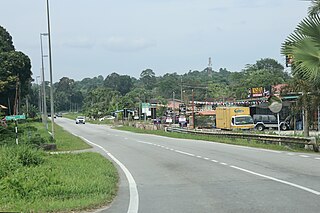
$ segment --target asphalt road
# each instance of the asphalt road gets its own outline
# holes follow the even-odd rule
[[[225,212],[269,212],[283,213],[304,212],[320,212],[320,155],[315,153],[295,153],[265,150],[210,142],[170,138],[119,131],[108,127],[90,124],[76,125],[74,121],[59,117],[55,122],[67,130],[81,137],[107,157],[115,162],[120,174],[120,180],[119,193],[111,207],[100,212],[113,213],[137,212],[142,213],[214,213]]]

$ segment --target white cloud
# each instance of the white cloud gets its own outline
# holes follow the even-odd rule
[[[106,40],[102,42],[102,46],[106,49],[110,51],[121,52],[131,52],[138,51],[149,48],[155,46],[156,46],[156,42],[151,40],[149,40],[142,38],[131,38],[121,37],[117,37],[113,36],[115,37],[110,37],[106,39]]]
[[[92,48],[95,44],[95,43],[93,39],[84,38],[80,38],[81,37],[77,38],[73,38],[62,42],[62,46],[64,46],[74,48],[79,48],[88,49]]]

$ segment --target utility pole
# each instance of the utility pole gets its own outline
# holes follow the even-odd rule
[[[49,5],[49,0],[47,0],[47,21],[48,33],[49,55],[49,59],[50,77],[50,83],[51,87],[50,88],[51,106],[51,112],[52,132],[52,136],[53,140],[55,138],[54,125],[54,111],[53,88],[53,82],[52,67],[51,44],[51,39],[50,22]]]
[[[195,119],[194,104],[194,91],[192,88],[192,117],[193,129],[195,129]]]
[[[175,93],[173,90],[173,124],[175,124]]]
[[[41,70],[42,71],[41,74],[42,80],[41,78],[42,83],[43,101],[43,110],[42,119],[44,123],[47,130],[48,130],[48,123],[47,121],[48,117],[47,113],[46,96],[45,80],[44,69],[44,64],[43,57],[44,57],[43,53],[42,36],[46,36],[49,34],[45,33],[40,33],[40,37],[41,53],[41,61],[42,65]]]
[[[209,80],[212,78],[212,62],[211,57],[209,57],[209,61],[207,69],[208,78],[206,90],[205,101],[207,101],[208,93]]]
[[[182,75],[181,78],[181,89],[180,87],[181,91],[181,103],[183,103],[183,97],[182,84]]]
[[[38,78],[40,78],[40,76],[36,76],[36,81],[37,87],[39,91],[38,92],[38,100],[39,98],[38,103],[38,107],[40,115],[41,115],[42,110],[41,107],[41,88],[39,83],[38,85]]]

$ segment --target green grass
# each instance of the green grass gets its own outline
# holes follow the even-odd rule
[[[56,212],[77,211],[109,204],[116,194],[117,190],[118,175],[116,170],[112,163],[99,154],[95,153],[68,154],[52,155],[41,153],[43,161],[40,165],[35,164],[23,165],[13,153],[12,149],[17,149],[14,147],[0,147],[0,154],[2,161],[0,161],[0,168],[3,172],[4,168],[10,171],[0,177],[0,211],[39,212]]]
[[[61,127],[55,124],[55,142],[57,146],[57,151],[62,151],[79,150],[91,148],[91,146],[86,143],[81,139],[78,137],[73,135],[66,131]],[[50,127],[49,129],[51,132],[51,124],[48,126]]]
[[[91,148],[91,146],[86,143],[78,137],[75,136],[66,131],[61,127],[55,124],[55,141],[52,141],[52,138],[46,129],[43,123],[39,122],[26,122],[18,125],[20,127],[17,129],[21,129],[21,133],[19,134],[19,138],[27,143],[31,140],[33,140],[36,135],[39,134],[46,142],[47,143],[56,143],[57,147],[57,151],[62,151],[79,150]],[[48,129],[51,133],[51,123],[49,120],[48,127]]]
[[[145,130],[132,127],[128,126],[122,126],[120,127],[116,127],[116,129],[138,133],[147,134],[151,134],[169,137],[176,138],[186,139],[199,140],[209,141],[230,144],[245,146],[259,148],[269,149],[273,150],[292,151],[306,151],[302,148],[305,146],[298,145],[282,146],[276,145],[278,144],[264,143],[254,140],[250,140],[234,138],[221,137],[217,136],[203,135],[197,135],[181,133],[171,132],[166,132],[162,130]]]

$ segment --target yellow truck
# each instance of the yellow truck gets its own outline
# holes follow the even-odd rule
[[[253,129],[254,127],[254,123],[252,118],[250,115],[250,111],[249,107],[217,107],[216,110],[216,128],[229,130],[236,129]]]

